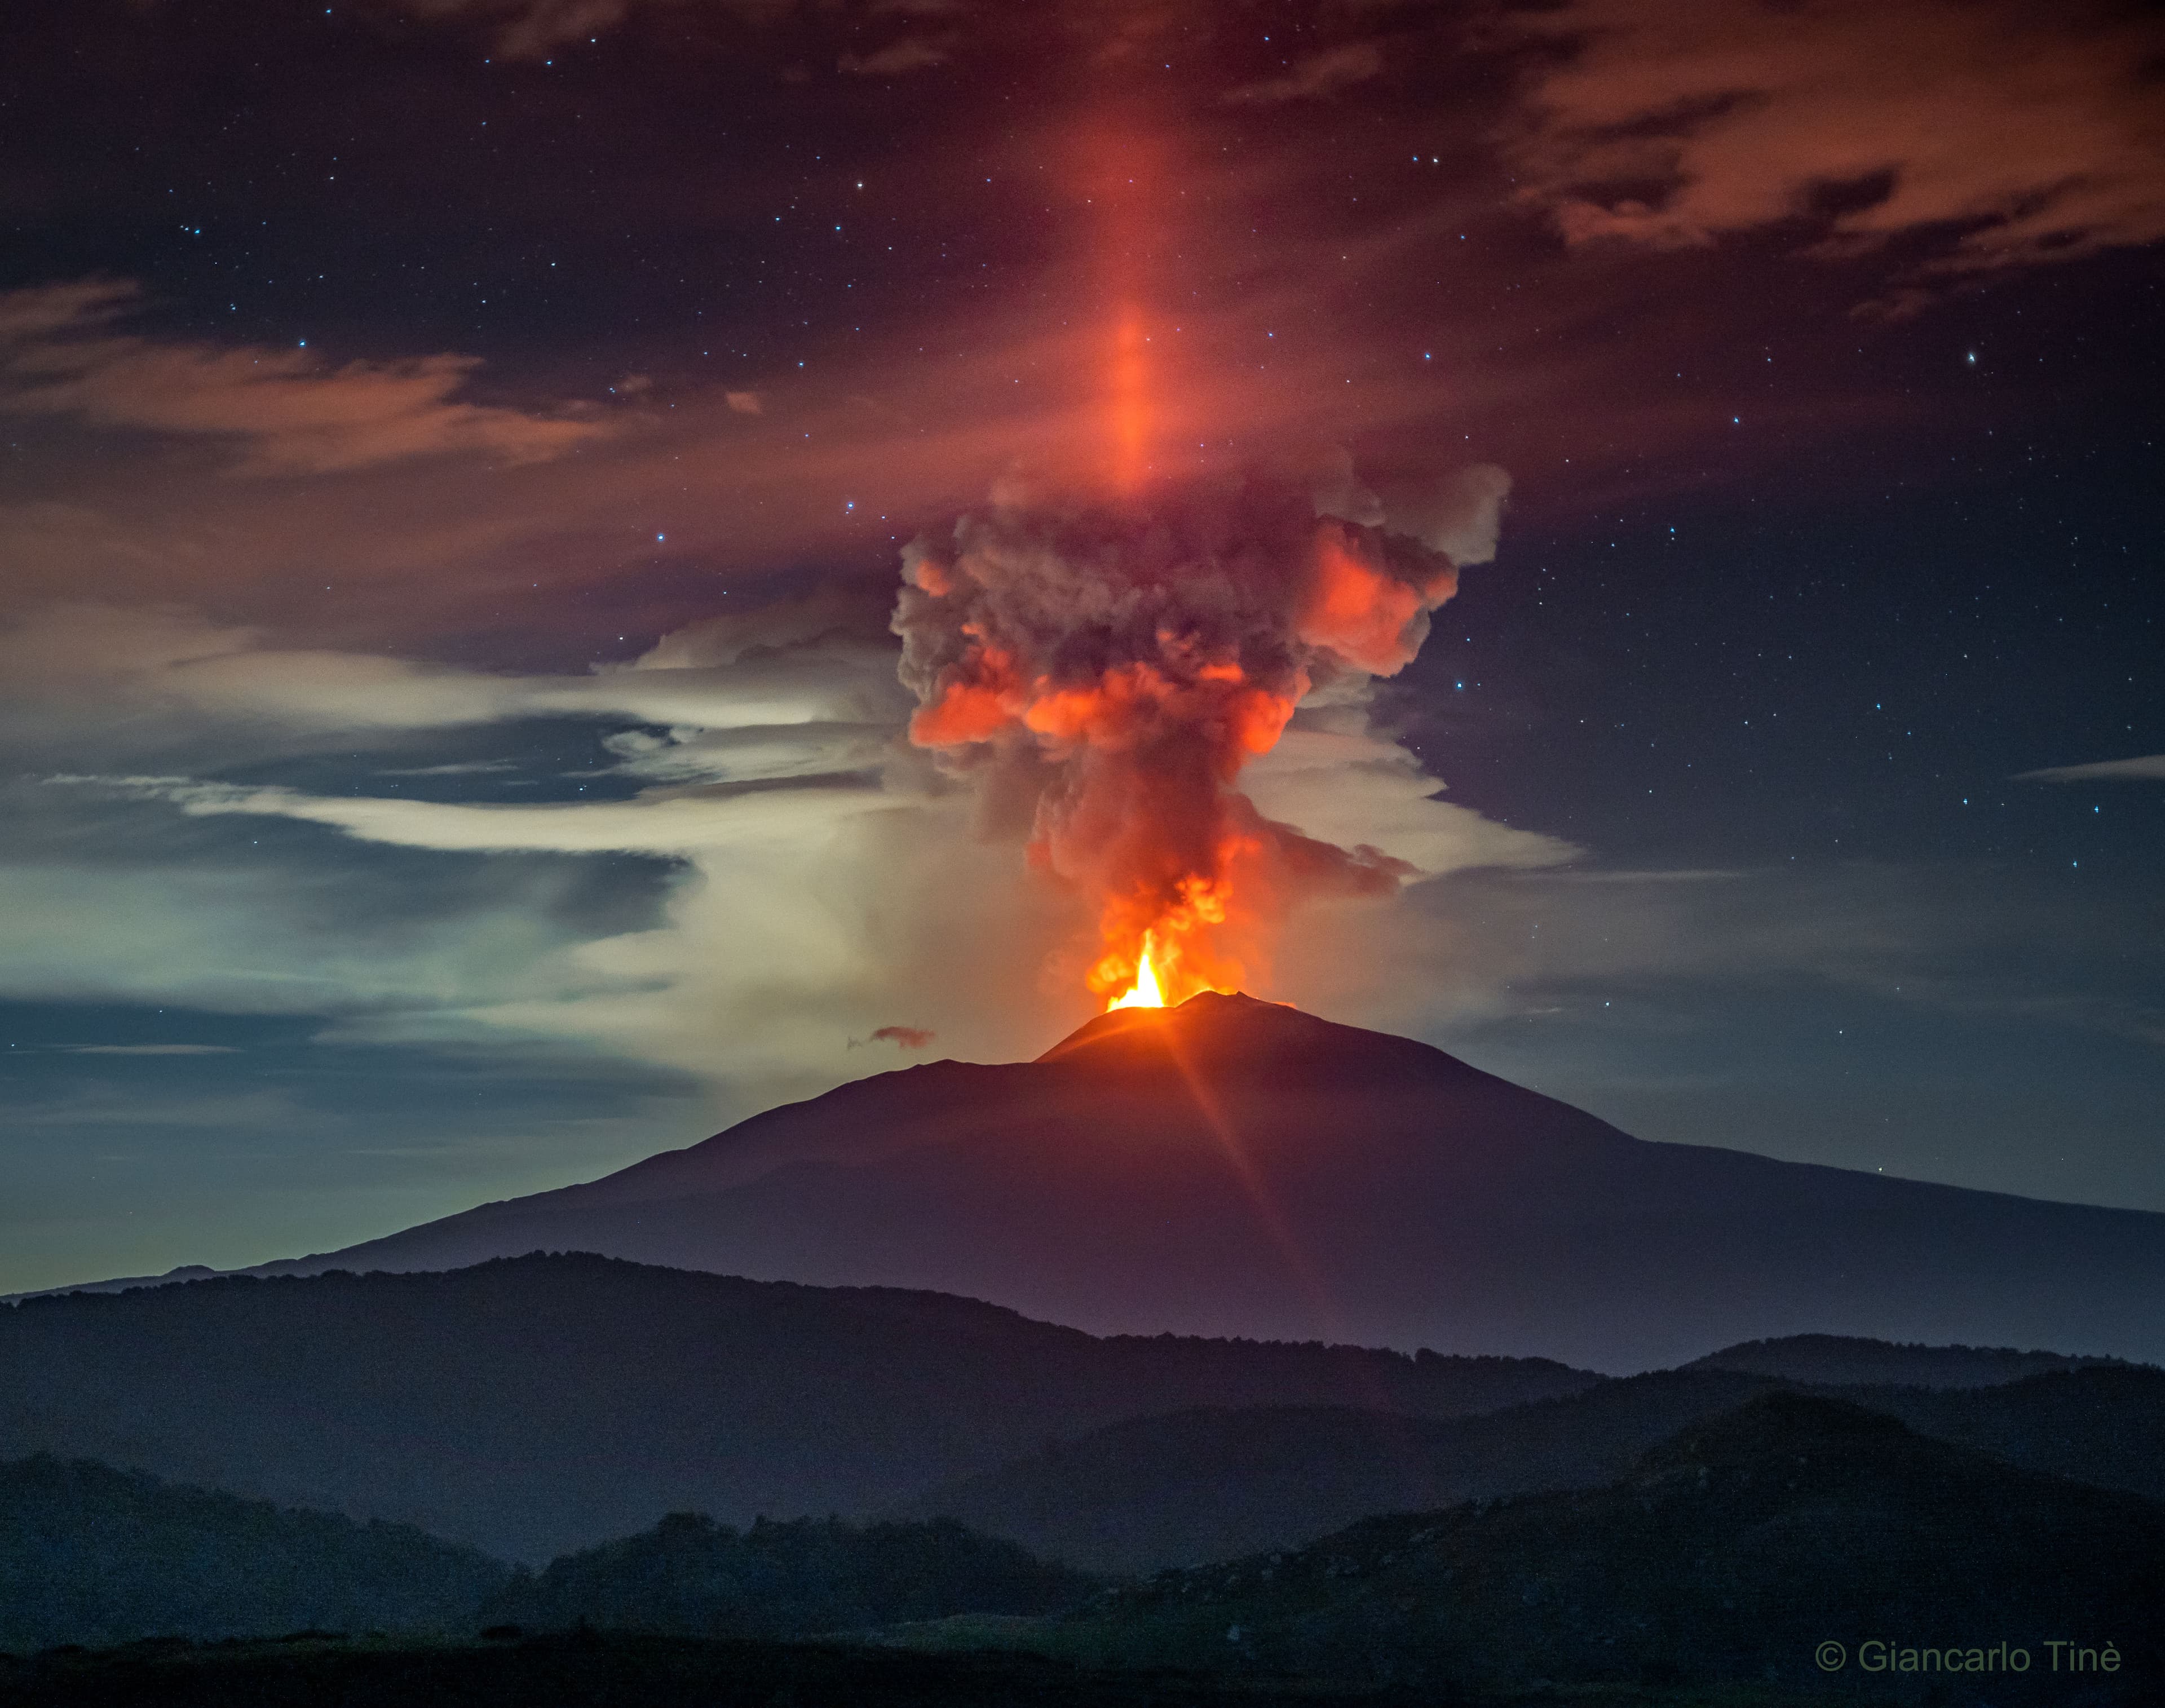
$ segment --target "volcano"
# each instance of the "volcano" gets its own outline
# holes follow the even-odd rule
[[[1610,1372],[1652,1369],[1735,1343],[1805,1332],[2165,1358],[2165,1214],[2049,1202],[1769,1159],[1736,1150],[1639,1141],[1584,1112],[1480,1070],[1435,1048],[1239,996],[1205,993],[1172,1009],[1128,1009],[1097,1017],[1031,1063],[930,1063],[853,1082],[589,1183],[482,1206],[347,1249],[260,1267],[255,1274],[449,1269],[537,1250],[584,1251],[678,1268],[822,1285],[886,1285],[967,1295],[1097,1332],[1175,1332],[1545,1356]]]

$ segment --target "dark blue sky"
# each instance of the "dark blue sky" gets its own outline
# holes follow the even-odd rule
[[[613,1168],[780,1100],[910,1059],[872,1032],[906,1024],[977,1059],[1035,1054],[1094,1006],[1069,969],[1088,920],[900,735],[909,709],[887,628],[904,541],[943,530],[1005,475],[1061,476],[1101,430],[1109,328],[1129,309],[1149,328],[1153,469],[1167,483],[1346,459],[1386,517],[1470,465],[1510,476],[1493,561],[1474,551],[1418,658],[1355,712],[1314,710],[1251,779],[1265,811],[1419,868],[1395,899],[1297,910],[1257,983],[1325,1014],[1421,1036],[1638,1133],[2054,1197],[2165,1209],[2165,653],[2159,267],[2165,213],[2155,18],[2105,7],[2051,21],[2020,7],[1338,8],[1112,3],[1034,17],[958,0],[904,7],[623,0],[575,32],[538,0],[291,8],[93,1],[25,19],[0,79],[0,1289],[296,1254]]]

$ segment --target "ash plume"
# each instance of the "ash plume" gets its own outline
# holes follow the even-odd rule
[[[1305,896],[1388,894],[1413,869],[1371,847],[1343,849],[1263,817],[1235,785],[1246,763],[1272,748],[1303,700],[1354,693],[1368,676],[1393,675],[1414,657],[1427,633],[1430,612],[1457,592],[1458,568],[1447,554],[1410,534],[1322,513],[1309,485],[1258,475],[1232,483],[1162,489],[1141,503],[1039,497],[1012,486],[956,521],[946,539],[920,538],[908,547],[893,628],[904,644],[898,674],[919,702],[909,733],[955,770],[976,775],[993,817],[1026,822],[1032,862],[1084,891],[1097,908],[1103,946],[1088,983],[1105,995],[1134,980],[1146,943],[1171,1001],[1204,988],[1236,989],[1288,908]]]

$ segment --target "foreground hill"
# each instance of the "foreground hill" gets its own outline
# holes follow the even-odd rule
[[[856,1082],[592,1183],[482,1207],[344,1251],[267,1267],[266,1272],[448,1269],[538,1249],[585,1249],[648,1263],[824,1285],[903,1285],[982,1298],[1098,1332],[1177,1332],[1535,1354],[1616,1372],[1668,1366],[1715,1345],[1806,1332],[2165,1358],[2165,1215],[2039,1201],[1771,1159],[1736,1150],[1647,1143],[1426,1046],[1241,997],[1206,994],[1171,1011],[1129,1011],[1094,1019],[1037,1062],[988,1066],[941,1062]]]
[[[1762,1681],[1799,1690],[1836,1686],[1852,1701],[2153,1702],[2165,1646],[2155,1612],[2165,1594],[2165,1506],[2011,1468],[1978,1453],[1915,1436],[1894,1420],[1819,1397],[1776,1393],[1688,1430],[1644,1456],[1627,1478],[1604,1490],[1463,1505],[1446,1511],[1369,1521],[1304,1550],[1166,1574],[1096,1603],[1088,1615],[1013,1639],[1098,1660],[1284,1671],[1436,1687],[1524,1688],[1533,1681]],[[1902,1648],[1957,1647],[1963,1674],[1866,1670],[1873,1641]],[[1817,1656],[1827,1642],[1843,1646],[1841,1677],[1831,1679]],[[1999,1645],[2025,1650],[2026,1673],[1989,1660]],[[2074,1645],[2093,1658],[2079,1674],[2071,1649],[2054,1672],[2054,1642]]]
[[[403,1525],[361,1524],[326,1512],[288,1510],[219,1492],[170,1485],[97,1464],[38,1458],[0,1464],[0,1651],[31,1651],[61,1643],[109,1644],[169,1634],[205,1639],[267,1635],[306,1628],[466,1630],[483,1597],[504,1587],[507,1567]]]
[[[0,1453],[82,1455],[259,1496],[415,1524],[529,1562],[645,1528],[670,1511],[698,1511],[740,1526],[759,1516],[868,1515],[915,1491],[1121,1419],[1201,1405],[1354,1404],[1432,1416],[1478,1411],[1588,1387],[1600,1379],[1553,1364],[1170,1337],[1101,1339],[967,1300],[889,1290],[823,1290],[653,1269],[596,1258],[532,1256],[453,1273],[212,1280],[124,1293],[38,1299],[0,1311]]]
[[[1143,1572],[1305,1544],[1362,1517],[1520,1494],[1599,1487],[1624,1475],[1638,1456],[1673,1433],[1783,1385],[1775,1379],[1697,1366],[1605,1383],[1580,1394],[1480,1416],[1447,1419],[1392,1416],[1353,1407],[1206,1408],[1124,1422],[926,1492],[898,1509],[912,1515],[939,1514],[1091,1570]],[[1902,1420],[1919,1433],[1989,1453],[2014,1465],[2165,1500],[2165,1370],[2110,1366],[2055,1373],[1989,1389],[1846,1388],[1818,1390]]]
[[[593,1627],[708,1637],[810,1637],[898,1621],[942,1619],[965,1613],[1018,1616],[1065,1611],[1102,1586],[1099,1580],[1037,1558],[1014,1543],[981,1537],[950,1521],[854,1527],[836,1520],[757,1522],[742,1533],[698,1514],[675,1514],[649,1532],[557,1558],[538,1575],[521,1570],[492,1596],[478,1616],[487,1624],[545,1631]]]

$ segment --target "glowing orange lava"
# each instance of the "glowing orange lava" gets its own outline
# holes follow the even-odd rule
[[[1154,933],[1146,932],[1139,955],[1135,982],[1128,991],[1108,1001],[1107,1012],[1130,1008],[1162,1008],[1167,1006],[1152,964],[1151,953],[1154,944]]]

